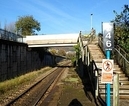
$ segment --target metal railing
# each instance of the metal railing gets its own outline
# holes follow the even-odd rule
[[[120,46],[116,46],[114,49],[114,50],[113,54],[114,52],[114,58],[116,62],[117,63],[118,63],[120,67],[122,70],[122,72],[123,70],[125,74],[129,77],[129,56]]]
[[[88,34],[87,35],[86,37],[85,34],[82,32],[80,32],[80,36],[82,40],[83,38],[83,41],[88,41],[88,43],[91,43],[91,40],[92,42],[95,37],[96,30],[95,32],[94,28],[93,30],[90,30],[92,31]]]
[[[92,30],[91,32],[86,39],[81,38],[83,37],[80,31],[79,39],[79,43],[81,50],[81,56],[83,64],[85,64],[87,67],[87,69],[89,76],[92,87],[92,91],[95,91],[96,88],[95,81],[98,81],[96,80],[98,79],[94,80],[95,76],[95,73],[98,73],[98,69],[96,68],[95,63],[93,66],[93,61],[92,61],[90,53],[88,48],[87,45],[92,42],[95,37],[95,30]],[[87,42],[85,45],[83,44],[86,40]],[[95,71],[91,71],[92,70],[93,70]],[[94,69],[95,66],[95,70]]]
[[[129,54],[126,53],[119,45],[115,45],[114,49],[112,51],[112,57],[117,64],[119,65],[122,70],[123,72],[124,70],[124,72],[129,78]],[[102,35],[99,35],[98,38],[98,44],[102,51],[105,53],[103,49],[103,39]]]
[[[93,36],[88,37],[90,38],[86,40],[88,41],[86,46],[85,44],[84,46],[82,39],[81,40],[81,35],[80,38],[79,38],[81,50],[83,52],[82,55],[82,59],[83,63],[87,66],[87,69],[89,76],[92,87],[93,95],[94,93],[95,101],[96,103],[100,103],[101,101],[101,104],[106,105],[106,102],[104,101],[103,100],[100,96],[99,87],[99,77],[101,77],[101,73],[102,69],[99,69],[96,64],[94,60],[93,60],[89,50],[87,45],[89,45],[88,44],[92,42],[95,37],[94,34],[90,34]],[[119,98],[119,88],[118,90],[119,86],[118,88],[119,84],[119,75],[115,73],[113,73],[113,83],[116,83],[114,84],[113,85],[113,100],[116,102],[113,102],[113,106],[118,106],[115,104],[118,104]],[[98,44],[104,53],[103,47],[102,38],[102,37],[101,35],[99,38],[98,36]],[[114,54],[116,54],[115,51]]]
[[[23,37],[21,35],[10,32],[2,29],[0,29],[0,39],[12,41],[19,42],[23,42]]]
[[[95,35],[96,31],[93,29],[85,40],[85,37],[84,39],[81,31],[80,30],[79,38],[78,39],[81,50],[82,63],[83,61],[84,63],[84,59],[85,55],[84,57],[85,53],[84,47],[88,45],[88,44],[92,42],[95,37]],[[86,40],[86,44],[85,45],[83,44]]]
[[[90,79],[90,82],[92,86],[92,92],[95,99],[95,103],[98,104],[100,104],[101,101],[102,106],[105,106],[106,105],[102,98],[100,96],[99,90],[100,92],[99,87],[99,77],[102,75],[100,74],[102,70],[98,68],[95,62],[92,58],[91,54],[88,48],[88,46],[86,46],[85,49],[85,56],[86,60],[85,58],[85,64],[87,67],[88,74]]]

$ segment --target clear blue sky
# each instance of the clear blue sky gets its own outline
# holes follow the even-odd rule
[[[41,26],[41,31],[38,32],[38,34],[47,34],[66,33],[77,33],[80,31],[89,31],[91,27],[91,14],[93,14],[92,18],[92,22],[93,28],[94,28],[98,31],[96,32],[101,32],[101,22],[110,22],[115,16],[113,12],[113,10],[116,10],[119,14],[122,10],[122,6],[123,8],[124,4],[129,4],[129,0],[0,0],[0,20],[1,28],[3,28],[5,24],[9,24],[16,21],[17,20],[19,16],[32,15],[33,15],[34,18],[40,22]]]

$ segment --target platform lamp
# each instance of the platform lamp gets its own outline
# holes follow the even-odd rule
[[[91,30],[93,28],[92,23],[92,18],[93,14],[91,14]]]

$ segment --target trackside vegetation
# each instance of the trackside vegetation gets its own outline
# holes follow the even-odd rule
[[[75,48],[74,49],[76,53],[77,54],[71,57],[72,64],[75,65],[75,63],[77,63],[79,58],[81,54],[81,52],[79,43],[73,47]]]
[[[5,82],[0,82],[0,95],[2,95],[13,89],[13,90],[16,89],[17,89],[17,87],[23,84],[27,83],[31,81],[35,81],[33,80],[36,79],[38,76],[39,78],[39,74],[40,75],[46,71],[50,69],[51,68],[46,68],[48,69],[43,69],[42,71],[42,69],[38,71],[34,71],[21,76],[17,77],[13,79],[4,81]]]
[[[124,5],[123,10],[119,13],[118,14],[115,10],[113,11],[115,15],[116,15],[114,20],[110,21],[113,22],[115,25],[115,43],[120,46],[128,53],[129,53],[129,6],[128,5]]]

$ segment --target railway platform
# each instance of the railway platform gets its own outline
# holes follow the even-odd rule
[[[56,90],[52,97],[54,99],[46,102],[49,102],[49,106],[98,106],[95,103],[95,101],[91,91],[91,85],[89,83],[88,78],[84,77],[86,78],[80,78],[78,74],[75,69],[76,68],[71,68],[64,72],[66,73],[62,74],[64,75],[62,76],[66,78],[63,78],[56,89]]]

